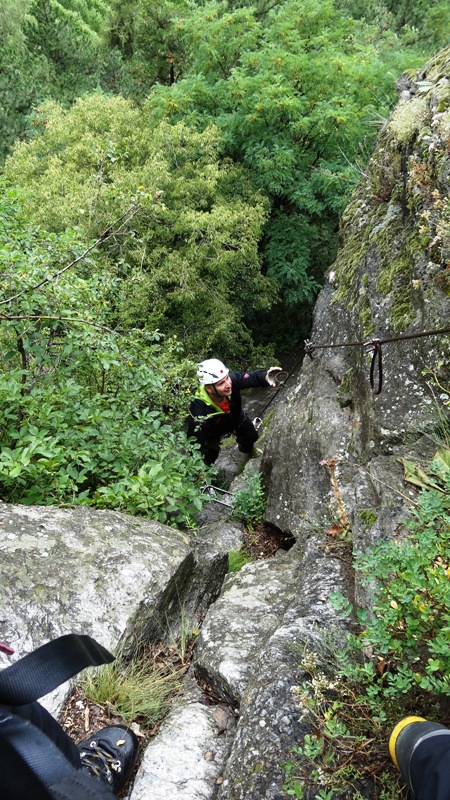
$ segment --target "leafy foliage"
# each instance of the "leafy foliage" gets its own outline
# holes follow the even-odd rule
[[[3,287],[8,303],[2,302],[0,394],[3,412],[0,430],[0,483],[3,500],[26,503],[82,503],[102,507],[112,507],[146,515],[163,522],[190,523],[191,515],[203,505],[199,489],[206,469],[195,446],[191,448],[182,429],[187,394],[192,383],[193,365],[181,358],[179,343],[157,334],[137,330],[125,336],[108,329],[108,299],[115,289],[115,277],[102,271],[102,263],[88,258],[52,280],[43,281],[56,272],[69,253],[82,251],[77,230],[52,235],[27,223],[21,213],[20,198],[11,190],[4,194],[0,215],[0,241]]]
[[[198,8],[181,24],[186,50],[192,55],[184,77],[171,87],[156,86],[148,99],[155,119],[185,120],[197,128],[213,120],[224,134],[225,154],[243,163],[250,171],[257,185],[271,200],[271,218],[265,232],[264,261],[267,274],[276,278],[282,287],[284,302],[290,305],[313,299],[324,271],[335,254],[337,219],[347,200],[357,175],[353,165],[358,149],[366,139],[369,146],[375,131],[368,124],[377,114],[385,115],[394,97],[392,74],[387,68],[398,69],[395,38],[380,39],[379,32],[335,10],[332,3],[313,0],[303,3],[300,15],[297,3],[286,0],[262,16],[252,6],[230,10],[220,3],[212,2]]]
[[[15,138],[33,136],[40,128],[34,117],[34,109],[51,96],[63,103],[72,103],[78,95],[94,89],[99,85],[112,90],[122,73],[120,55],[112,49],[106,49],[103,44],[108,27],[110,4],[105,0],[79,0],[75,5],[67,0],[13,0],[2,0],[0,18],[4,46],[0,52],[0,106],[3,112],[0,116],[0,129],[1,135],[0,158],[4,158]]]
[[[24,40],[24,24],[35,24],[35,19],[30,12],[32,10],[33,0],[3,0],[0,9],[0,34],[3,47],[12,44],[15,48],[23,46]]]
[[[262,482],[262,477],[260,473],[254,473],[248,480],[245,486],[235,494],[233,501],[233,516],[248,525],[257,524],[262,522],[264,518],[265,506],[266,504],[264,490]]]
[[[441,485],[443,489],[423,489],[408,525],[411,533],[402,541],[377,545],[358,560],[357,567],[368,581],[377,581],[372,618],[367,619],[359,638],[362,647],[371,647],[375,657],[382,663],[381,678],[370,684],[370,671],[365,664],[361,669],[361,675],[369,684],[366,691],[375,704],[388,703],[402,696],[416,697],[416,702],[426,702],[426,696],[450,695],[450,665],[448,644],[450,637],[450,566],[448,562],[450,542],[450,454],[447,450],[447,458],[434,461],[429,471]]]
[[[157,5],[147,0],[80,0],[75,6],[67,0],[20,0],[6,27],[9,45],[0,66],[0,103],[5,109],[2,140],[7,148],[16,135],[27,139],[45,131],[45,143],[53,137],[52,170],[61,173],[54,207],[63,227],[78,223],[74,209],[83,209],[83,230],[100,221],[99,202],[112,205],[144,184],[134,172],[146,148],[155,173],[166,164],[147,144],[154,132],[164,149],[172,136],[156,124],[164,118],[204,135],[217,125],[215,163],[220,172],[234,175],[227,192],[223,182],[212,190],[221,221],[215,219],[211,206],[203,220],[196,214],[194,235],[178,230],[181,204],[168,202],[168,189],[163,201],[168,213],[151,223],[151,237],[141,237],[142,252],[149,253],[154,243],[166,275],[173,269],[166,256],[175,243],[195,250],[201,240],[204,268],[192,269],[190,254],[174,272],[177,287],[167,285],[141,262],[132,277],[141,283],[137,313],[149,315],[148,323],[188,341],[196,334],[199,309],[225,323],[211,340],[201,330],[191,350],[219,350],[234,336],[226,357],[251,359],[252,334],[265,344],[268,329],[285,344],[287,330],[293,344],[307,334],[312,304],[325,271],[336,253],[338,217],[359,174],[354,161],[369,150],[376,130],[373,121],[385,116],[395,98],[394,77],[403,69],[418,63],[416,43],[422,42],[419,23],[423,19],[431,32],[438,18],[446,31],[447,19],[443,3],[396,4],[379,2],[303,2],[300,15],[295,0],[256,4],[209,2],[195,6],[183,0],[167,0]],[[95,129],[95,115],[77,103],[75,118],[69,114],[56,124],[57,112],[41,105],[50,96],[66,107],[92,89],[91,112],[97,106],[100,125],[105,118],[103,91],[137,99],[147,111],[132,115],[123,103],[116,104],[117,120],[109,120],[113,135],[108,149],[105,129],[96,154],[80,148],[70,171],[66,155],[71,131],[80,131],[83,119],[87,141]],[[229,279],[205,293],[201,287],[223,267],[215,252],[250,253],[250,242],[236,235],[245,231],[255,240],[252,264],[262,271],[257,285],[244,279],[244,292],[231,290]],[[202,161],[188,148],[186,155],[192,159],[190,184],[206,182]],[[34,185],[46,185],[49,169],[35,175]],[[128,136],[119,131],[121,113],[129,120]],[[55,186],[50,180],[47,208],[53,203]],[[164,298],[156,320],[154,296]],[[177,175],[186,180],[186,162]],[[228,302],[211,302],[226,293]],[[178,180],[173,197],[182,196]],[[131,280],[125,306],[133,295]],[[238,280],[248,267],[239,266]],[[273,327],[271,308],[278,318]],[[257,301],[250,308],[249,295]],[[231,196],[232,182],[237,202]],[[244,199],[239,188],[245,184]]]
[[[447,3],[440,0],[431,0],[427,2],[421,0],[379,0],[336,0],[336,6],[345,10],[356,18],[362,18],[376,23],[383,29],[389,29],[399,34],[406,45],[417,44],[438,49],[447,44],[450,27],[450,10]]]
[[[149,0],[113,0],[108,35],[109,45],[119,50],[122,55],[125,81],[130,85],[130,92],[134,98],[145,98],[152,86],[156,83],[171,85],[182,76],[186,55],[183,43],[180,37],[180,20],[190,15],[190,6],[186,0],[162,0],[157,4]]]
[[[200,358],[206,352],[220,352],[223,358],[236,360],[252,356],[253,344],[246,322],[248,314],[269,308],[274,296],[274,282],[261,274],[258,244],[267,215],[267,201],[253,188],[246,171],[230,162],[219,162],[220,135],[212,125],[199,134],[180,123],[174,126],[162,121],[154,130],[148,128],[146,114],[122,98],[91,97],[78,101],[68,113],[52,103],[44,109],[46,134],[31,142],[19,145],[4,167],[7,177],[29,193],[27,210],[36,222],[59,232],[69,224],[76,225],[88,236],[100,234],[131,203],[139,203],[141,213],[135,217],[133,235],[121,240],[109,257],[123,278],[113,307],[121,326],[158,329],[185,342],[188,353]]]
[[[310,732],[306,733],[300,745],[292,749],[288,760],[283,764],[284,788],[287,797],[304,798],[312,797],[323,800],[345,797],[351,800],[359,800],[370,791],[370,796],[382,800],[397,800],[401,791],[401,777],[390,760],[383,727],[374,718],[366,697],[361,695],[360,686],[348,675],[349,661],[341,629],[321,630],[313,648],[296,643],[292,648],[299,658],[301,681],[292,689],[300,709],[300,722],[308,724]]]
[[[48,86],[48,71],[46,61],[41,54],[32,54],[24,48],[21,36],[21,29],[19,25],[16,30],[10,28],[10,34],[5,45],[0,51],[0,160],[2,160],[16,138],[23,135],[28,126],[27,121],[32,105],[36,102],[40,87],[45,92]]]

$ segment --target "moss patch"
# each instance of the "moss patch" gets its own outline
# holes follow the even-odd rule
[[[371,508],[366,509],[360,509],[358,513],[360,518],[364,524],[368,527],[372,526],[377,522],[378,516],[376,512]]]
[[[429,113],[427,100],[422,97],[416,97],[406,102],[399,104],[394,110],[390,119],[390,128],[398,143],[402,145],[407,144],[418,132],[425,123]]]

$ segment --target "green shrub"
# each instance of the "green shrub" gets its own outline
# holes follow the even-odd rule
[[[233,516],[247,525],[256,524],[263,522],[264,518],[266,504],[261,474],[257,473],[251,476],[247,484],[244,488],[237,492],[233,501]]]
[[[398,719],[411,714],[442,721],[450,691],[450,451],[445,448],[439,450],[427,471],[408,468],[407,479],[423,486],[407,523],[409,531],[401,540],[379,543],[357,557],[355,566],[372,595],[371,612],[356,610],[360,633],[347,634],[345,646],[337,639],[334,648],[314,645],[314,651],[304,647],[299,659],[303,677],[296,690],[301,720],[310,724],[311,731],[283,766],[286,796],[324,798],[345,797],[360,800],[369,781],[373,797],[393,800],[400,794],[400,777],[390,762],[387,745],[390,732]],[[337,593],[333,597],[334,606],[344,616],[353,616],[355,611],[347,600]]]
[[[314,646],[294,644],[292,650],[298,654],[301,679],[298,686],[292,687],[299,706],[299,722],[311,726],[300,745],[292,749],[289,759],[282,765],[285,796],[321,800],[344,797],[348,800],[362,800],[362,797],[370,796],[379,800],[397,800],[400,792],[400,777],[390,761],[387,746],[379,740],[383,738],[383,731],[372,715],[367,699],[361,696],[361,687],[353,681],[349,673],[353,660],[345,645],[344,632],[339,629],[320,628],[315,632]]]
[[[191,446],[176,419],[171,423],[160,404],[164,402],[163,374],[168,362],[158,358],[160,375],[154,372],[155,353],[151,364],[144,364],[145,352],[141,352],[141,364],[136,371],[126,361],[107,391],[91,393],[90,387],[75,378],[70,365],[53,376],[54,384],[38,383],[26,394],[22,395],[22,371],[14,370],[0,377],[0,398],[4,411],[3,425],[0,434],[0,484],[3,500],[28,504],[70,503],[117,509],[148,516],[161,522],[184,523],[202,507],[203,499],[198,489],[205,477],[205,467],[197,448]]]
[[[442,489],[423,489],[407,523],[410,533],[402,540],[378,544],[356,559],[356,568],[361,574],[365,583],[371,587],[375,581],[373,613],[359,616],[364,628],[353,641],[353,645],[366,652],[371,650],[375,664],[383,664],[382,670],[375,671],[372,664],[366,662],[356,669],[354,677],[364,685],[369,698],[382,715],[386,713],[385,705],[411,702],[425,706],[436,696],[450,696],[450,468],[442,460],[433,462],[429,470]]]
[[[0,200],[0,270],[4,295],[0,335],[0,491],[3,501],[28,504],[84,504],[142,514],[163,522],[188,525],[204,501],[199,489],[205,479],[205,466],[196,446],[189,443],[183,429],[195,366],[184,357],[178,340],[163,337],[159,331],[138,329],[122,334],[113,330],[111,303],[118,286],[115,275],[106,271],[101,257],[83,256],[86,248],[77,229],[68,229],[60,234],[51,234],[29,223],[23,214],[22,201],[16,190],[3,185]]]

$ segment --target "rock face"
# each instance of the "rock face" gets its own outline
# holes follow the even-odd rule
[[[404,513],[405,488],[399,456],[425,463],[437,448],[432,437],[444,410],[445,395],[430,378],[433,371],[448,386],[450,307],[450,226],[449,221],[450,159],[448,147],[450,131],[450,83],[446,75],[450,61],[448,48],[418,74],[382,131],[374,153],[342,220],[340,252],[316,305],[312,341],[316,345],[389,339],[399,339],[383,345],[383,387],[380,395],[372,395],[368,376],[371,356],[361,345],[313,350],[314,360],[305,359],[300,380],[279,408],[269,432],[262,467],[269,490],[268,519],[302,540],[325,523],[339,523],[343,508],[350,521],[355,549],[362,549],[375,539],[392,536]],[[448,334],[401,339],[409,335],[446,328]],[[335,476],[338,490],[332,487],[329,461],[336,460]],[[375,369],[375,389],[379,380]]]
[[[295,539],[294,547],[272,558],[246,565],[239,573],[226,576],[228,550],[239,548],[243,528],[230,518],[230,509],[213,505],[199,517],[200,531],[195,541],[163,525],[112,512],[0,506],[2,537],[0,638],[22,654],[54,636],[71,631],[90,633],[107,646],[121,637],[131,651],[137,639],[155,639],[179,632],[181,606],[189,623],[202,625],[186,689],[146,752],[128,798],[134,800],[276,800],[283,797],[283,764],[306,731],[293,690],[300,679],[296,647],[316,646],[340,624],[329,598],[335,588],[362,604],[369,602],[338,549],[329,546],[328,528],[351,526],[353,550],[363,550],[376,540],[395,537],[405,516],[409,491],[403,480],[401,456],[425,463],[435,450],[434,434],[449,397],[430,380],[433,372],[444,388],[449,383],[450,335],[416,335],[450,326],[450,81],[450,53],[447,49],[402,87],[401,101],[382,131],[372,158],[342,220],[341,249],[316,304],[312,343],[320,346],[279,400],[265,436],[257,445],[263,450],[261,467],[267,490],[267,521]],[[395,338],[382,346],[384,383],[381,394],[372,395],[369,381],[370,354],[362,345],[328,346]],[[229,457],[223,473],[234,474]],[[213,703],[205,706],[205,686]]]
[[[168,526],[118,513],[80,508],[70,510],[45,507],[11,506],[0,504],[0,523],[2,531],[2,558],[0,564],[2,590],[0,600],[1,638],[15,649],[16,657],[24,655],[45,642],[69,632],[90,634],[108,649],[120,642],[131,649],[141,637],[151,641],[166,638],[168,629],[176,636],[180,626],[180,607],[187,603],[193,612],[202,613],[219,592],[226,568],[225,559],[208,558],[209,573],[198,564],[186,536]],[[62,699],[59,692],[55,698],[49,698],[49,707],[53,711]],[[1,664],[9,663],[9,659],[0,653]],[[196,579],[203,572],[201,588]]]

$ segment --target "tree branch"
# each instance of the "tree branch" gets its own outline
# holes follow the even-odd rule
[[[104,325],[81,318],[62,317],[46,315],[23,315],[11,316],[0,313],[0,321],[35,320],[51,320],[63,322],[81,323],[87,325],[103,330],[113,334],[118,333]]]
[[[120,229],[133,217],[137,210],[137,206],[134,205],[129,208],[112,223],[99,237],[95,242],[91,245],[79,256],[53,275],[44,279],[37,284],[26,288],[5,300],[0,301],[0,306],[9,303],[23,295],[31,291],[35,291],[46,283],[55,280],[59,277],[66,271],[85,258],[88,253],[107,240],[119,233]],[[112,228],[121,223],[116,231]],[[37,317],[28,317],[32,319]]]

